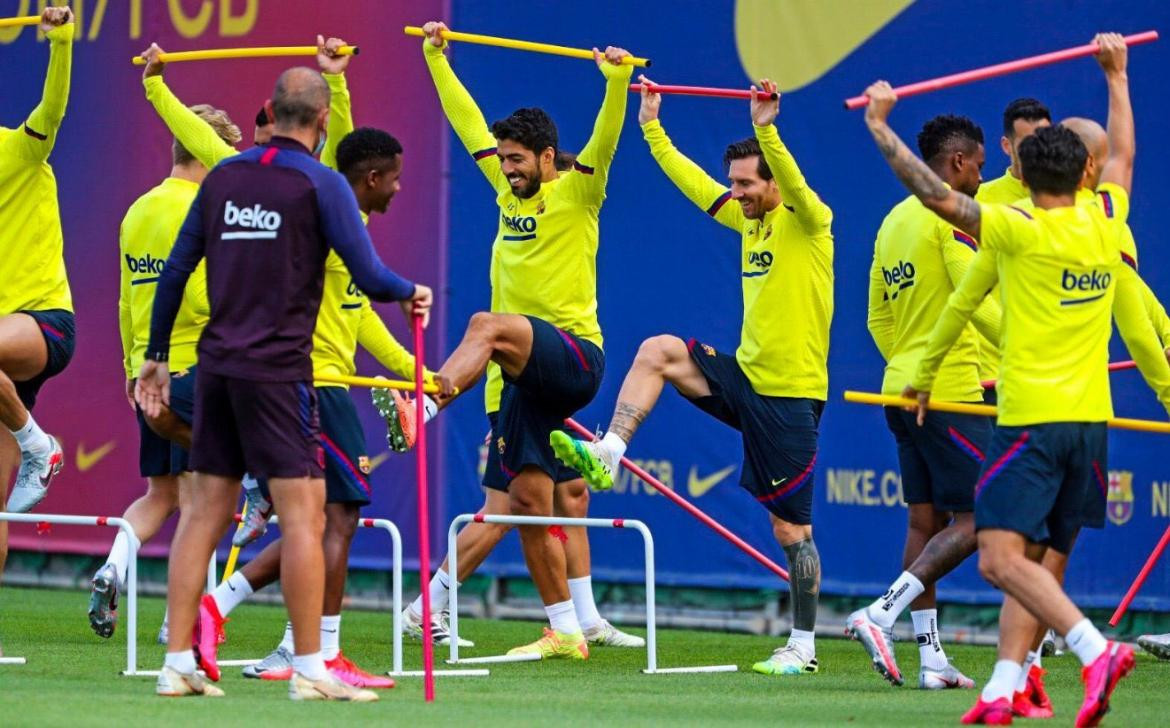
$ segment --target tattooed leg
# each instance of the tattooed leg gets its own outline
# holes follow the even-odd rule
[[[955,568],[976,550],[976,539],[974,523],[974,513],[957,513],[952,523],[933,537],[908,569],[923,585],[933,584]]]
[[[630,442],[638,428],[655,405],[666,382],[672,383],[684,396],[692,398],[711,395],[706,379],[691,358],[685,342],[674,336],[662,335],[648,339],[642,343],[632,366],[624,380],[610,425],[609,431],[626,443]]]
[[[807,535],[799,540],[782,545],[787,558],[790,575],[790,597],[793,608],[793,627],[797,630],[812,632],[815,628],[819,597],[821,574],[821,566],[818,552],[811,535],[811,528],[805,527]],[[779,536],[780,522],[774,520],[774,529]],[[794,528],[788,524],[783,524],[789,529]]]

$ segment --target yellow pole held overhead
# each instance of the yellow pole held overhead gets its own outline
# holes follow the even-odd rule
[[[314,374],[314,381],[321,383],[346,384],[352,386],[401,390],[402,391],[415,391],[415,383],[410,381],[385,379],[380,377],[368,377],[326,374]],[[435,394],[441,392],[437,384],[426,384],[423,389],[424,393]]]
[[[38,25],[41,21],[41,16],[37,15],[33,16],[21,16],[0,18],[0,28],[4,28],[22,26],[31,26]]]
[[[590,60],[594,58],[592,49],[580,49],[557,45],[484,35],[444,30],[440,33],[445,40],[493,46]],[[622,59],[622,64],[643,67],[651,66],[651,59],[628,56]],[[421,27],[406,26],[404,31],[407,36],[426,37]]]
[[[317,46],[280,46],[276,47],[247,47],[160,53],[159,60],[165,63],[176,62],[227,59],[276,57],[315,56],[318,51]],[[338,55],[358,55],[361,49],[356,46],[342,46],[337,51]],[[145,65],[145,60],[138,55],[131,59],[134,65]]]

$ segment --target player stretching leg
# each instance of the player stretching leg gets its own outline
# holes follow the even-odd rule
[[[499,465],[484,475],[507,489],[512,514],[548,516],[554,514],[555,482],[579,477],[560,469],[547,440],[550,432],[562,426],[562,420],[590,402],[600,384],[604,363],[596,311],[596,253],[598,245],[598,216],[623,120],[630,67],[619,64],[627,52],[614,47],[594,56],[606,82],[606,94],[589,142],[583,147],[571,172],[559,174],[555,166],[558,142],[555,125],[541,109],[521,109],[489,128],[474,101],[456,78],[442,51],[441,23],[427,23],[423,50],[448,119],[496,192],[501,221],[493,250],[492,312],[473,315],[464,339],[439,372],[463,393],[480,379],[490,364],[488,396],[499,386],[500,400],[491,446],[499,455]],[[544,526],[519,528],[528,568],[539,591],[551,624],[542,639],[513,651],[574,659],[587,658],[588,648],[568,585],[565,549]],[[586,536],[569,533],[569,541]]]
[[[1022,173],[1036,207],[1032,212],[1007,206],[983,205],[948,187],[907,149],[885,122],[897,98],[888,83],[879,82],[868,88],[867,124],[884,156],[905,186],[940,216],[981,240],[980,252],[939,319],[906,395],[919,400],[919,423],[925,420],[930,393],[941,361],[991,286],[1000,281],[1004,319],[1003,358],[998,423],[976,490],[976,511],[981,573],[1040,622],[1054,627],[1082,662],[1085,699],[1075,723],[1081,727],[1100,723],[1115,687],[1135,666],[1132,648],[1106,640],[1066,596],[1054,576],[1039,564],[1040,546],[1049,545],[1064,552],[1095,506],[1086,497],[1093,487],[1104,487],[1102,466],[1106,461],[1106,421],[1113,416],[1106,367],[1112,315],[1142,372],[1165,406],[1170,406],[1170,368],[1144,308],[1135,272],[1123,262],[1120,223],[1126,215],[1131,168],[1112,166],[1103,171],[1102,184],[1110,184],[1116,215],[1110,219],[1099,208],[1074,205],[1088,154],[1077,134],[1060,126],[1040,130],[1020,145]],[[966,724],[1011,724],[1012,696],[1033,631],[1001,617],[998,663],[980,699],[961,721]],[[1120,35],[1098,35],[1103,63],[1126,51]],[[1068,278],[1097,282],[1092,295],[1068,286]]]
[[[0,247],[0,421],[15,439],[21,453],[20,465],[6,510],[21,513],[31,510],[46,496],[50,482],[63,466],[64,458],[60,444],[40,428],[31,414],[38,392],[48,379],[62,372],[72,357],[74,346],[74,315],[63,255],[63,243],[55,178],[48,161],[64,116],[69,95],[74,24],[72,11],[66,7],[48,7],[42,12],[40,27],[51,47],[42,100],[17,129],[0,128],[0,193],[5,201],[0,211],[0,229],[5,230]],[[0,524],[0,543],[7,544],[7,523]]]
[[[949,664],[938,635],[935,583],[975,551],[974,488],[993,427],[987,417],[934,413],[920,429],[902,408],[886,407],[887,424],[896,441],[904,498],[908,508],[908,526],[903,559],[904,571],[880,599],[849,616],[846,631],[866,648],[877,671],[896,686],[905,682],[895,660],[891,630],[900,614],[909,606],[921,657],[918,686],[924,689],[973,688],[975,683]],[[911,195],[892,209],[878,231],[870,277],[868,327],[886,363],[882,393],[899,395],[916,366],[936,320],[978,249],[974,239],[940,219]],[[952,188],[973,196],[980,184],[984,154],[982,130],[966,117],[946,115],[927,121],[917,138],[922,159]],[[967,327],[944,364],[935,396],[945,400],[981,403],[983,392],[979,375],[980,352],[975,326]],[[999,304],[988,298],[974,319],[991,342],[999,341]]]
[[[717,182],[674,148],[658,120],[661,96],[643,91],[639,120],[653,156],[670,179],[693,202],[719,222],[741,234],[744,313],[740,346],[734,358],[697,341],[662,335],[644,341],[624,381],[608,432],[599,443],[586,443],[557,432],[551,438],[559,459],[581,472],[592,487],[604,489],[612,487],[612,475],[635,432],[656,403],[666,382],[702,410],[742,432],[744,445],[743,486],[769,511],[774,534],[789,560],[794,627],[787,644],[752,669],[765,674],[817,673],[814,638],[821,569],[811,524],[813,468],[816,460],[818,425],[827,393],[826,357],[833,302],[831,210],[813,193],[773,125],[780,102],[754,98],[750,108],[756,136],[728,146],[724,160],[729,166],[730,190]],[[775,83],[762,80],[763,92],[777,92]]]
[[[156,433],[133,401],[134,380],[143,362],[149,334],[150,315],[159,274],[208,169],[176,137],[172,146],[172,169],[169,176],[135,202],[124,217],[120,230],[121,276],[119,320],[123,348],[127,398],[136,413],[140,436],[140,475],[148,480],[148,491],[127,508],[122,517],[130,523],[141,543],[151,539],[179,506],[190,480],[187,449]],[[171,364],[175,371],[171,378],[170,414],[189,427],[193,419],[196,344],[209,316],[205,267],[198,267],[188,282],[171,337]],[[118,532],[106,563],[93,577],[89,613],[90,626],[101,637],[108,638],[115,632],[117,596],[124,586],[131,552],[126,534]],[[228,148],[240,141],[242,133],[224,112],[207,105],[195,105],[187,111]]]

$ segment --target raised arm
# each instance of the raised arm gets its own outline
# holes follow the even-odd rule
[[[50,7],[43,10],[40,28],[50,42],[50,54],[41,101],[28,116],[20,133],[11,135],[20,157],[31,162],[42,162],[47,160],[53,148],[66,111],[70,90],[72,48],[75,29],[72,11],[66,7]]]
[[[980,235],[980,205],[973,199],[948,187],[933,171],[908,148],[888,125],[887,118],[897,100],[892,88],[886,81],[880,81],[868,87],[865,94],[870,98],[865,117],[867,125],[879,149],[898,178],[910,192],[920,199],[923,204],[948,222],[978,239]]]
[[[1108,90],[1109,106],[1107,126],[1109,152],[1103,166],[1100,183],[1114,183],[1125,189],[1127,193],[1131,191],[1134,162],[1136,153],[1135,124],[1129,92],[1127,72],[1127,47],[1122,36],[1116,33],[1103,33],[1094,38],[1100,48],[1097,58],[1105,74]]]
[[[447,42],[441,38],[440,33],[447,26],[437,22],[430,22],[423,27],[427,35],[423,42],[424,57],[436,88],[444,112],[457,135],[484,175],[497,193],[508,191],[510,187],[500,168],[496,153],[496,139],[492,134],[482,113],[469,93],[456,76],[443,52]]]
[[[615,155],[627,108],[628,85],[633,66],[621,65],[621,58],[630,54],[622,48],[607,47],[604,55],[594,48],[595,60],[606,81],[605,94],[589,140],[581,150],[574,165],[574,173],[567,176],[563,183],[568,193],[586,204],[600,206],[604,200],[609,168]]]
[[[694,162],[679,152],[665,132],[658,118],[662,95],[645,90],[653,83],[644,76],[640,76],[643,86],[638,120],[653,157],[665,174],[689,200],[720,223],[739,232],[745,220],[739,205],[731,201],[731,190],[711,177]]]
[[[894,319],[880,263],[875,251],[870,271],[869,285],[867,327],[876,345],[884,359],[888,362],[891,357],[895,341],[895,330]]]
[[[781,140],[774,124],[779,108],[779,93],[777,84],[768,79],[762,79],[761,84],[764,94],[777,94],[774,100],[757,93],[754,86],[751,113],[756,136],[767,164],[780,191],[783,203],[793,210],[804,231],[811,235],[829,231],[833,213],[808,185],[794,158]]]
[[[344,40],[330,37],[327,41],[318,34],[317,39],[318,52],[317,57],[318,65],[331,91],[330,104],[330,112],[325,145],[321,153],[320,162],[333,169],[337,169],[336,150],[342,139],[354,130],[351,99],[344,73],[352,56],[337,55],[338,49],[346,44]]]
[[[165,65],[159,58],[163,51],[156,43],[140,55],[146,62],[143,79],[146,96],[175,138],[202,164],[210,170],[221,161],[238,153],[236,149],[221,138],[212,127],[178,99],[165,83],[163,76]]]
[[[1143,303],[1141,293],[1141,280],[1129,266],[1123,264],[1118,266],[1117,285],[1113,309],[1114,318],[1126,346],[1146,381],[1170,414],[1170,368],[1161,343]]]

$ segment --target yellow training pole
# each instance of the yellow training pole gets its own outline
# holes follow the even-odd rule
[[[226,563],[221,583],[227,582],[234,572],[237,563],[241,549],[240,547],[233,545],[229,554],[229,557]],[[245,500],[240,520],[236,529],[237,534],[243,528],[248,514],[249,506],[249,502]]]
[[[574,48],[544,43],[527,41],[484,35],[444,30],[441,35],[445,40],[465,42],[569,57],[590,60],[594,58],[592,50]],[[629,56],[622,59],[622,64],[643,67],[650,67],[651,59]],[[405,26],[404,33],[409,36],[426,37],[421,27]]]
[[[160,53],[159,60],[166,63],[175,62],[223,59],[301,56],[315,56],[318,51],[317,46],[281,46],[277,47],[248,47]],[[337,51],[337,55],[358,55],[361,49],[356,46],[342,46]],[[138,55],[132,58],[133,65],[145,65],[145,61]]]
[[[317,382],[343,384],[354,386],[411,391],[415,391],[415,383],[402,380],[391,380],[378,377],[367,377],[325,374],[315,374],[313,379]],[[424,393],[435,394],[441,392],[437,384],[429,384],[424,387]]]
[[[852,391],[846,391],[843,398],[849,402],[884,406],[907,407],[917,406],[917,401],[898,396]],[[928,404],[928,409],[944,412],[990,416],[995,416],[997,411],[995,406],[939,401],[932,400]],[[1112,428],[1157,433],[1170,434],[1170,422],[1163,422],[1126,418],[1113,418],[1106,423]]]
[[[37,15],[33,16],[23,16],[0,18],[0,28],[14,27],[19,26],[29,26],[38,25],[41,21],[41,16]]]

